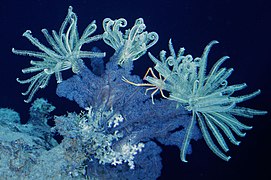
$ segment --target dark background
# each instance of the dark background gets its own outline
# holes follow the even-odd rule
[[[107,17],[114,19],[122,17],[127,18],[129,28],[134,24],[135,19],[143,17],[148,31],[156,31],[160,37],[157,44],[150,49],[153,55],[158,55],[159,51],[163,49],[167,50],[168,39],[172,38],[176,50],[180,47],[185,47],[187,52],[195,57],[200,56],[205,46],[212,40],[217,40],[221,43],[217,45],[211,50],[209,67],[221,56],[228,55],[232,58],[224,64],[228,67],[234,67],[235,71],[229,79],[232,84],[246,82],[249,86],[241,93],[246,94],[258,89],[262,89],[262,94],[256,98],[242,104],[257,109],[270,110],[271,103],[270,56],[271,48],[270,44],[271,6],[269,0],[246,1],[242,0],[157,0],[153,1],[141,0],[128,0],[124,1],[116,0],[105,1],[77,0],[1,0],[0,7],[0,76],[1,82],[0,107],[9,107],[20,113],[23,122],[28,118],[28,109],[30,105],[23,102],[21,92],[26,90],[29,85],[21,85],[14,80],[19,76],[22,80],[29,76],[21,74],[21,69],[29,66],[30,58],[15,55],[11,53],[11,48],[36,50],[22,35],[25,30],[30,29],[35,37],[44,43],[44,39],[40,29],[45,28],[58,30],[67,12],[68,6],[72,5],[78,17],[78,28],[82,31],[92,20],[96,20],[98,27],[97,33],[102,33],[102,20]],[[188,156],[188,163],[182,163],[179,158],[179,152],[177,148],[166,148],[162,154],[164,167],[160,179],[183,179],[187,180],[194,179],[206,180],[217,179],[221,180],[226,179],[271,179],[271,148],[270,144],[271,132],[271,119],[270,114],[249,120],[244,118],[243,122],[254,127],[242,141],[239,147],[230,146],[230,154],[232,158],[229,162],[225,162],[213,154],[202,140],[198,142],[192,142],[193,154]],[[55,94],[56,83],[53,76],[48,87],[44,90],[38,91],[35,97],[45,97],[57,107],[55,114],[59,115],[69,111],[80,110],[75,104],[64,99],[58,98]],[[135,73],[142,75],[151,64],[146,55],[134,64],[137,68]],[[113,52],[111,48],[99,44],[101,49],[108,52],[109,57]],[[68,78],[71,74],[65,73],[64,78]],[[94,46],[90,44],[86,48]]]

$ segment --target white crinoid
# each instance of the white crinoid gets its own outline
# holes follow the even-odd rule
[[[182,145],[180,157],[182,161],[186,162],[186,156],[187,150],[195,124],[198,123],[205,141],[211,150],[218,156],[224,160],[228,161],[231,157],[224,154],[229,149],[221,132],[234,144],[238,145],[240,142],[235,139],[233,132],[239,136],[243,137],[246,134],[241,130],[248,130],[253,127],[245,125],[234,116],[242,116],[247,118],[251,118],[255,115],[262,115],[268,113],[265,111],[256,110],[237,106],[238,103],[245,101],[254,97],[260,93],[260,89],[250,94],[236,97],[231,96],[234,92],[245,88],[247,84],[228,85],[227,79],[231,74],[234,69],[220,68],[221,64],[230,57],[226,56],[219,59],[207,75],[206,71],[208,54],[212,46],[218,43],[217,41],[210,42],[206,47],[201,57],[194,58],[190,55],[184,55],[184,48],[180,48],[179,52],[176,54],[170,39],[169,44],[170,56],[166,58],[166,51],[161,51],[159,60],[149,53],[150,58],[155,64],[154,68],[158,71],[160,76],[164,78],[164,83],[162,87],[159,83],[153,85],[156,81],[149,82],[155,87],[169,92],[169,96],[167,99],[176,101],[180,105],[192,113],[191,121],[187,129]],[[152,77],[146,77],[145,80],[152,79]],[[220,146],[223,152],[218,148],[216,144]],[[217,143],[212,140],[216,139]]]
[[[138,59],[147,52],[147,50],[155,44],[156,44],[159,38],[157,33],[155,32],[149,32],[145,31],[146,27],[143,18],[138,18],[135,22],[134,26],[130,29],[126,30],[125,33],[121,32],[120,28],[126,27],[127,23],[127,21],[123,18],[112,20],[109,18],[105,18],[103,22],[103,26],[105,33],[104,31],[103,38],[104,42],[113,48],[117,51],[121,50],[121,55],[117,63],[121,66],[127,62],[128,61],[134,61]]]
[[[80,38],[77,28],[77,18],[76,14],[72,11],[72,7],[70,6],[66,17],[59,30],[59,33],[53,30],[51,36],[46,29],[42,29],[42,33],[43,33],[48,43],[52,48],[49,48],[39,42],[39,40],[33,37],[30,30],[23,33],[23,36],[27,38],[32,44],[38,48],[41,52],[32,51],[26,50],[18,50],[13,48],[12,52],[19,55],[29,56],[37,58],[43,61],[37,61],[31,60],[30,63],[32,66],[22,70],[23,73],[33,73],[38,72],[37,74],[25,80],[21,80],[17,77],[17,81],[22,84],[30,83],[27,91],[21,94],[28,95],[28,99],[24,102],[31,102],[32,98],[39,88],[45,88],[47,85],[51,76],[51,75],[55,74],[56,79],[58,83],[62,82],[62,71],[72,69],[73,73],[79,73],[79,65],[82,60],[80,58],[85,58],[104,57],[105,53],[94,52],[86,51],[81,50],[82,45],[95,41],[102,39],[102,35],[91,36],[95,31],[97,27],[94,21],[87,26]]]

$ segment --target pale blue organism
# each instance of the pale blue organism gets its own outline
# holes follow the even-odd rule
[[[62,77],[61,72],[70,69],[75,73],[79,73],[79,62],[83,60],[80,59],[83,58],[104,57],[105,53],[94,52],[86,51],[81,50],[82,45],[95,41],[102,39],[102,35],[91,36],[95,31],[97,27],[94,20],[87,27],[80,38],[77,28],[77,18],[76,14],[72,11],[72,7],[70,6],[66,17],[60,28],[58,34],[54,29],[51,36],[45,28],[41,30],[52,49],[48,48],[31,35],[31,31],[27,30],[23,35],[25,37],[42,52],[31,51],[27,50],[17,50],[13,48],[12,52],[19,55],[29,56],[41,59],[43,61],[37,61],[31,60],[30,63],[32,66],[22,70],[23,73],[30,73],[39,72],[30,78],[25,80],[21,80],[17,78],[17,81],[22,84],[30,83],[27,91],[21,94],[28,95],[28,99],[24,102],[30,102],[35,94],[39,88],[45,88],[52,74],[55,74],[57,82],[58,83],[62,82]]]
[[[130,61],[134,61],[138,59],[147,52],[147,50],[155,44],[156,44],[159,38],[157,33],[156,32],[152,32],[148,33],[147,31],[143,31],[147,28],[146,27],[142,18],[138,18],[135,22],[134,26],[130,29],[126,30],[124,35],[120,30],[120,28],[125,27],[126,27],[127,23],[127,21],[123,18],[118,19],[116,20],[112,20],[109,18],[105,18],[103,22],[103,26],[105,33],[104,31],[103,38],[104,42],[113,48],[117,51],[121,50],[121,55],[118,61],[118,64],[122,66],[125,62]]]
[[[178,106],[183,106],[187,110],[192,112],[192,117],[184,139],[182,145],[180,157],[182,161],[186,162],[186,155],[188,146],[192,135],[193,129],[197,121],[205,141],[211,150],[218,156],[224,160],[228,161],[231,158],[223,153],[229,151],[229,149],[221,132],[222,131],[232,144],[239,145],[240,142],[234,137],[233,132],[239,136],[243,137],[246,134],[241,130],[248,130],[253,127],[245,125],[234,116],[242,116],[247,118],[251,118],[255,115],[263,115],[268,112],[237,106],[238,103],[245,101],[254,97],[260,93],[260,89],[250,94],[236,97],[231,96],[235,92],[245,88],[247,84],[228,85],[227,79],[231,74],[233,69],[220,68],[221,64],[230,57],[226,56],[219,59],[207,75],[206,71],[208,54],[212,46],[218,43],[217,41],[211,41],[206,47],[201,57],[194,58],[190,55],[184,55],[184,48],[180,48],[177,55],[170,39],[169,44],[170,56],[166,57],[166,51],[160,51],[160,61],[150,53],[149,54],[150,59],[155,63],[155,68],[159,73],[159,79],[150,67],[143,79],[149,82],[148,83],[138,84],[132,82],[124,78],[122,79],[126,82],[138,86],[149,86],[148,90],[155,90],[151,95],[154,103],[153,96],[159,89],[164,98],[163,90],[168,91],[170,96],[165,98],[178,102]],[[221,151],[214,142],[210,132],[211,132],[219,145],[224,152]],[[152,76],[148,76],[148,72],[151,72]]]

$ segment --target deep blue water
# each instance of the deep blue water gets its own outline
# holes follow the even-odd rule
[[[159,0],[154,1],[140,0],[129,0],[125,1],[117,0],[101,0],[97,1],[83,0],[13,0],[5,1],[0,2],[0,47],[0,74],[1,82],[0,107],[9,107],[20,113],[22,120],[28,118],[28,109],[30,105],[23,102],[24,97],[20,93],[28,88],[16,82],[16,77],[29,77],[22,74],[21,69],[29,66],[29,58],[12,54],[11,48],[35,50],[33,46],[26,39],[21,36],[25,30],[30,29],[35,37],[42,41],[43,36],[40,30],[45,27],[49,30],[58,29],[67,13],[68,6],[72,5],[79,20],[78,25],[81,32],[93,19],[97,22],[98,28],[97,32],[102,34],[102,20],[107,17],[113,19],[124,17],[128,22],[130,28],[136,18],[143,17],[148,30],[157,32],[160,38],[157,44],[149,50],[156,55],[163,49],[167,49],[167,42],[171,37],[176,48],[185,47],[187,52],[195,57],[200,56],[205,46],[212,40],[217,40],[221,43],[212,49],[209,62],[210,66],[221,56],[228,55],[232,58],[226,64],[227,68],[232,66],[235,70],[230,79],[231,84],[245,82],[249,85],[242,93],[248,93],[258,89],[262,90],[261,95],[243,104],[256,109],[271,110],[271,88],[270,71],[271,67],[270,50],[271,3],[267,0],[248,1],[224,0]],[[164,168],[160,179],[183,179],[187,180],[194,179],[206,180],[217,179],[271,179],[271,154],[271,147],[270,143],[271,133],[271,119],[269,115],[241,121],[254,126],[253,130],[249,131],[239,147],[230,146],[230,154],[233,158],[228,162],[224,162],[212,153],[203,141],[192,142],[193,154],[188,156],[189,162],[185,164],[180,161],[177,148],[166,148],[162,155]],[[55,114],[63,114],[67,111],[79,110],[75,104],[64,99],[58,98],[55,94],[56,83],[52,78],[47,88],[38,92],[35,97],[45,97],[58,108]],[[151,64],[147,62],[149,57],[145,56],[134,65],[139,68],[134,72],[142,75]],[[63,75],[69,77],[69,72]],[[110,56],[112,50],[108,48]],[[86,48],[93,45],[89,44]]]

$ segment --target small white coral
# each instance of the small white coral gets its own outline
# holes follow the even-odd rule
[[[125,163],[127,162],[130,169],[134,169],[135,168],[134,159],[135,155],[139,153],[137,152],[141,152],[144,147],[144,145],[143,143],[133,144],[133,146],[130,142],[123,144],[120,151],[116,151],[112,152],[112,160],[111,164],[114,165]]]
[[[108,127],[111,128],[113,127],[114,128],[118,126],[119,124],[120,123],[124,121],[124,119],[121,114],[115,114],[113,118],[111,118],[108,122]]]
[[[119,164],[128,163],[129,168],[133,170],[135,166],[134,163],[134,159],[135,155],[142,151],[144,147],[144,143],[132,144],[129,140],[129,142],[124,141],[119,144],[113,148],[113,145],[118,142],[119,139],[123,137],[123,134],[117,130],[112,132],[108,133],[108,129],[112,130],[114,128],[124,121],[123,117],[120,113],[116,113],[111,109],[107,111],[96,110],[91,106],[86,108],[87,113],[83,113],[79,118],[78,125],[80,129],[80,133],[82,141],[88,144],[89,155],[93,155],[94,158],[98,159],[100,164],[107,164],[105,163],[111,164],[115,166]],[[107,120],[106,127],[103,126],[103,120]]]

